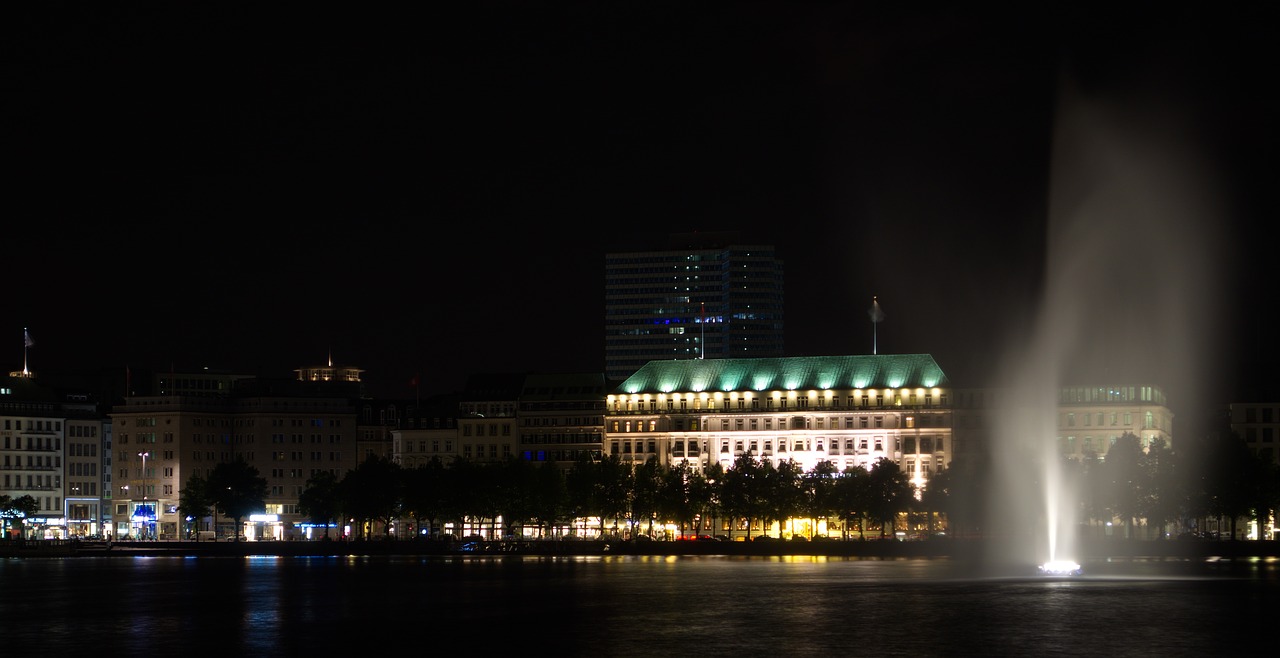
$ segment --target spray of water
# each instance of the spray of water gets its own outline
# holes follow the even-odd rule
[[[1203,167],[1191,125],[1159,99],[1089,97],[1072,88],[1068,79],[1059,95],[1051,165],[1044,289],[1034,322],[1011,348],[1001,371],[1010,396],[1002,402],[992,455],[1000,478],[990,502],[1001,540],[993,557],[1007,564],[1077,559],[1081,524],[1080,496],[1066,472],[1059,444],[1058,392],[1063,385],[1158,385],[1166,391],[1176,414],[1176,401],[1198,398],[1207,354],[1202,345],[1213,333],[1209,299],[1217,291],[1212,174]]]

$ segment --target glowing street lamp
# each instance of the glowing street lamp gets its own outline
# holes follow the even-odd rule
[[[143,495],[143,500],[146,501],[146,460],[149,454],[147,451],[137,453],[142,458]]]
[[[146,461],[149,454],[148,450],[138,453],[142,460],[142,475],[143,483],[142,487],[143,499],[143,503],[142,508],[144,516],[143,524],[143,528],[149,530],[147,527],[146,513],[150,510],[146,502],[147,498],[147,484]],[[143,534],[147,534],[145,530]]]

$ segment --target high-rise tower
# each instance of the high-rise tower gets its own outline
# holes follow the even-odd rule
[[[784,331],[784,267],[773,246],[740,244],[736,232],[672,234],[665,250],[606,254],[605,329],[605,375],[611,380],[623,380],[651,360],[775,357],[785,356]]]

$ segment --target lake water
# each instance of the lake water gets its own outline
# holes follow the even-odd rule
[[[540,557],[501,556],[371,557],[127,557],[15,558],[0,560],[0,639],[6,655],[77,653],[258,656],[464,652],[478,655],[629,656],[712,655],[1068,656],[1129,655],[1177,656],[1274,655],[1268,635],[1280,605],[1280,565],[1272,561],[1090,561],[1081,577],[1055,579],[1024,575],[974,578],[962,564],[943,559],[895,560],[811,557],[652,556]]]

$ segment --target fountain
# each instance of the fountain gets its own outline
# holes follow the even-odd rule
[[[1202,345],[1210,334],[1217,284],[1217,243],[1207,225],[1214,209],[1211,177],[1198,166],[1196,132],[1164,95],[1082,93],[1064,75],[1056,115],[1050,177],[1046,262],[1040,306],[1030,325],[1012,333],[1018,338],[1001,366],[1001,387],[1012,393],[999,407],[992,457],[999,481],[988,506],[1000,528],[988,565],[1038,565],[1041,573],[1068,575],[1081,573],[1079,492],[1066,472],[1058,443],[1058,392],[1063,385],[1156,385],[1164,388],[1173,406],[1200,400],[1209,356]]]

